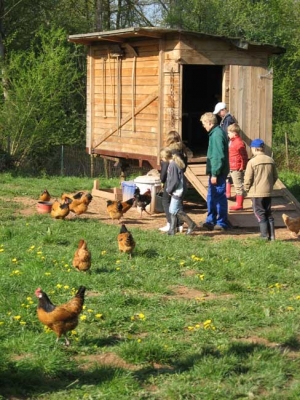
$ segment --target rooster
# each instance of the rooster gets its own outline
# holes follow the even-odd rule
[[[39,197],[39,199],[40,201],[49,202],[51,198],[51,196],[47,189],[43,190],[45,191],[42,191]]]
[[[77,250],[75,252],[73,260],[73,266],[79,271],[87,271],[90,269],[91,265],[91,253],[88,249],[87,246],[87,242],[83,239],[82,238],[79,242]]]
[[[107,200],[107,213],[109,214],[113,221],[116,220],[120,221],[120,220],[123,216],[133,205],[136,199],[132,198],[123,202],[119,201],[117,201]]]
[[[146,209],[146,207],[150,204],[152,199],[151,195],[151,191],[149,188],[145,193],[141,194],[140,193],[140,189],[137,187],[134,192],[134,194],[135,202],[136,206],[140,208],[140,217],[142,217],[142,214],[144,210],[149,216],[150,214]]]
[[[65,202],[60,203],[57,199],[52,205],[51,212],[51,217],[55,218],[56,219],[63,219],[69,214],[70,210],[69,205],[70,205],[72,201],[70,198],[66,197],[64,201]]]
[[[131,258],[134,249],[136,244],[131,233],[129,232],[124,224],[122,224],[120,231],[120,232],[117,237],[119,250],[129,255],[129,258]]]
[[[75,329],[78,324],[78,318],[83,308],[85,291],[87,289],[83,286],[80,286],[75,296],[68,302],[64,304],[57,306],[52,303],[47,294],[40,289],[41,288],[36,289],[35,294],[38,299],[37,315],[40,322],[56,333],[57,337],[56,342],[58,342],[60,337],[63,335],[65,336],[65,343],[68,347],[70,343],[67,337],[67,332]]]
[[[73,199],[70,205],[70,211],[77,215],[80,215],[86,212],[91,201],[92,201],[93,197],[90,193],[85,193],[87,194],[83,194],[79,199]]]
[[[298,234],[300,230],[300,217],[292,218],[285,214],[282,214],[283,221],[293,237],[298,238]]]

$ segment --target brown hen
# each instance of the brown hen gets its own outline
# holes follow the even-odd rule
[[[119,250],[129,255],[129,258],[132,258],[132,254],[136,244],[131,233],[126,228],[125,224],[122,224],[120,231],[120,232],[117,237]]]
[[[87,243],[83,238],[79,242],[77,250],[76,249],[73,259],[73,263],[72,261],[74,268],[75,268],[80,271],[87,271],[90,269],[91,265],[91,252],[88,250]]]
[[[70,194],[64,193],[61,195],[61,199],[63,200],[67,197],[73,200],[75,199],[77,200],[81,198],[84,194],[84,192],[82,191],[80,191],[74,194]]]
[[[50,201],[51,197],[51,196],[47,189],[43,190],[45,191],[42,191],[39,197],[39,200],[42,201],[46,201],[46,202]]]
[[[136,199],[132,198],[123,202],[119,201],[117,201],[107,200],[107,211],[113,221],[116,220],[120,221],[120,220],[127,211],[133,206],[135,200]]]
[[[297,237],[298,239],[298,234],[300,230],[300,217],[298,217],[292,218],[285,214],[282,214],[283,221],[293,237]]]
[[[69,206],[72,201],[70,198],[66,197],[64,201],[61,203],[57,200],[52,204],[51,213],[51,217],[55,218],[56,219],[63,219],[69,214],[70,210]]]
[[[84,296],[86,288],[84,286],[80,286],[75,296],[68,302],[64,304],[57,306],[54,305],[49,298],[48,295],[39,288],[34,292],[38,299],[37,315],[40,322],[56,333],[57,337],[56,343],[63,334],[65,337],[65,343],[67,346],[70,344],[66,333],[74,329],[75,329],[78,324],[78,318],[83,308],[84,300]]]
[[[83,194],[79,199],[73,199],[71,204],[70,205],[70,211],[77,215],[80,215],[86,212],[91,201],[92,201],[93,197],[90,193],[85,193],[87,194]]]

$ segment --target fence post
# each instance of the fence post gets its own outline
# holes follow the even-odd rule
[[[64,145],[62,145],[61,148],[61,176],[65,175],[64,174]]]
[[[289,171],[289,161],[288,146],[288,141],[287,132],[285,132],[285,140],[286,156],[286,166]]]

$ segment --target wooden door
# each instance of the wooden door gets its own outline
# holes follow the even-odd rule
[[[226,103],[230,112],[235,116],[243,132],[243,139],[249,147],[251,141],[255,138],[260,138],[264,140],[266,144],[267,151],[269,151],[272,145],[272,109],[273,75],[268,69],[263,67],[231,65],[224,69],[223,86],[223,98]]]

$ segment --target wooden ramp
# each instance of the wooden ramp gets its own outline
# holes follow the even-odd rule
[[[282,219],[282,214],[285,213],[292,217],[300,216],[300,204],[297,200],[288,190],[280,180],[277,180],[272,195],[272,209],[276,227],[283,227],[285,226]],[[188,180],[191,184],[206,201],[207,197],[208,177],[205,173],[206,169],[206,163],[199,163],[197,164],[189,164],[185,173]],[[244,209],[241,211],[229,212],[229,221],[233,227],[253,228],[257,227],[257,221],[253,214],[251,198],[246,198],[244,201]],[[228,206],[234,205],[235,202],[228,200]],[[232,196],[235,195],[233,184],[232,187]]]

